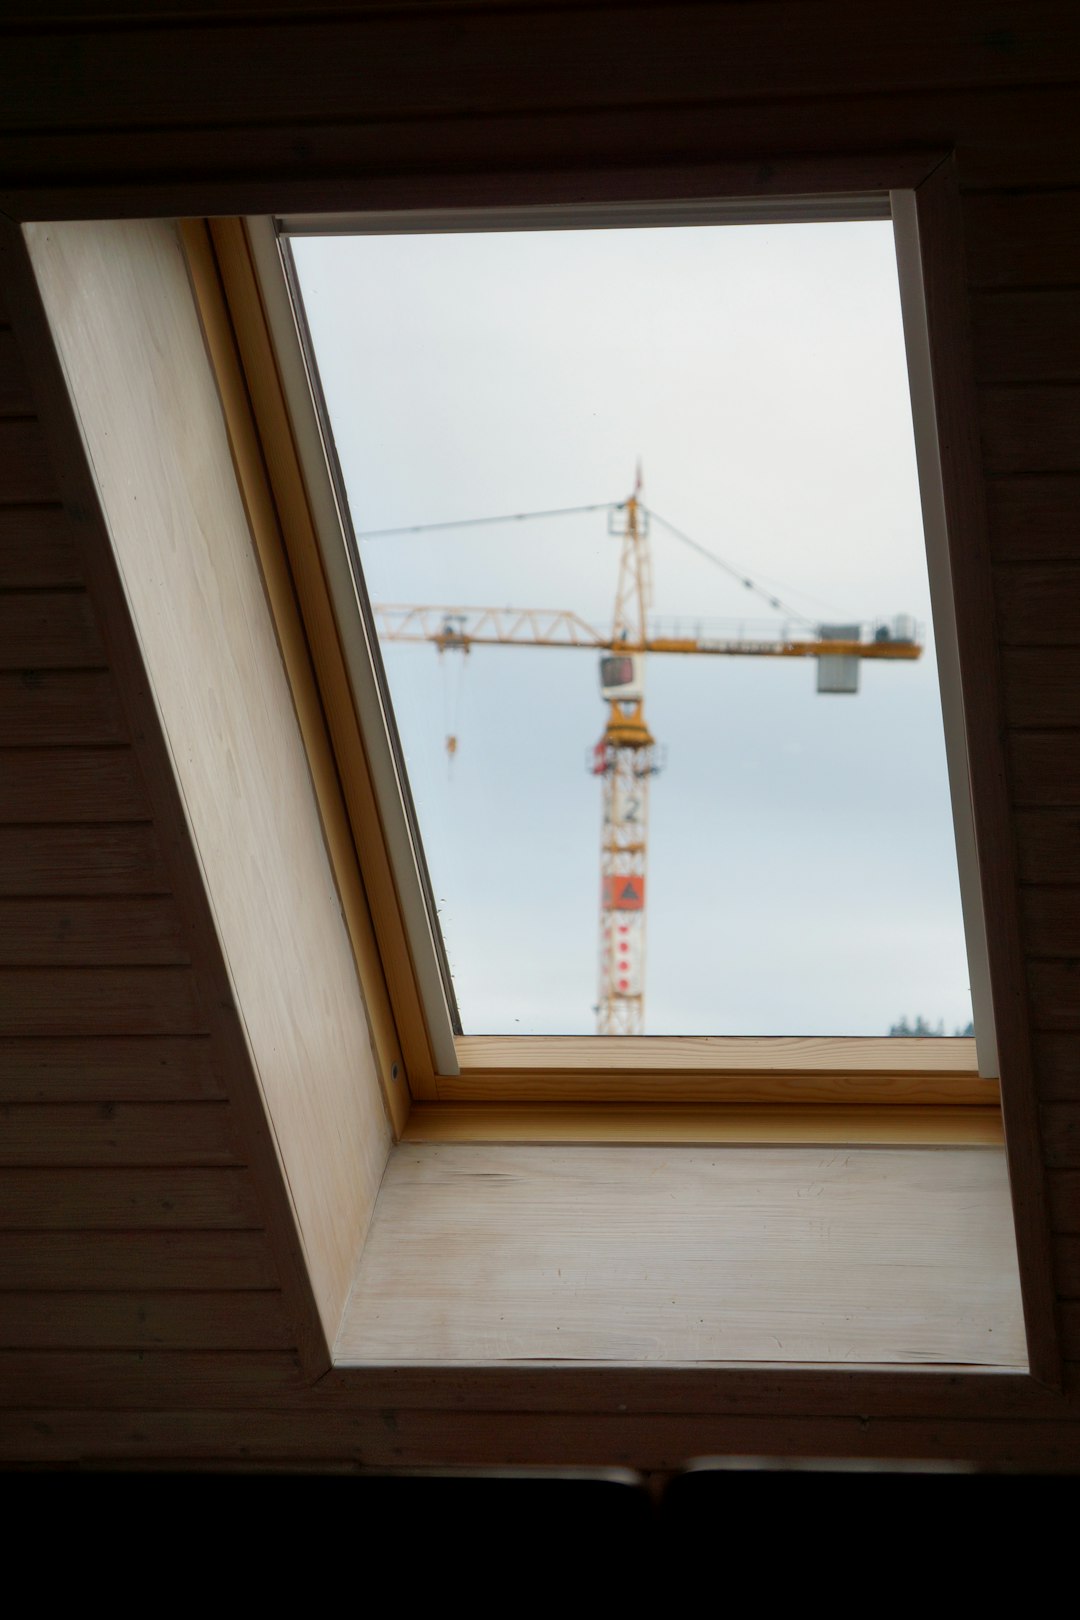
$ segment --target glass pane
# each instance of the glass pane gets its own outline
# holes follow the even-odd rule
[[[853,223],[294,239],[292,249],[381,644],[463,1028],[468,1033],[569,1033],[885,1035],[900,1025],[966,1033],[971,1015],[891,225]],[[824,639],[828,656],[801,657],[800,647]]]

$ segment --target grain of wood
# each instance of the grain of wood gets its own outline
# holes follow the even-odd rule
[[[173,901],[167,898],[71,898],[55,900],[35,896],[24,898],[0,898],[0,966],[183,965],[190,961],[183,937],[182,924]]]
[[[261,1229],[264,1225],[252,1179],[245,1171],[229,1169],[190,1170],[70,1169],[0,1169],[0,1230],[82,1230]]]
[[[0,748],[114,744],[129,741],[112,676],[106,672],[63,672],[30,670],[0,673]]]
[[[0,495],[0,588],[75,587],[84,583],[76,541],[70,521],[60,505],[5,506]]]
[[[1080,1300],[1080,1235],[1058,1235],[1055,1240],[1055,1274],[1060,1297],[1064,1299]]]
[[[58,499],[58,489],[41,428],[35,419],[0,419],[0,505],[18,505],[30,502],[52,502]]]
[[[194,1352],[143,1349],[116,1351],[0,1351],[0,1407],[124,1407],[131,1409],[191,1407],[265,1406],[296,1400],[307,1384],[297,1356],[289,1352],[232,1352],[225,1356]]]
[[[1036,1036],[1037,1069],[1040,1095],[1044,1100],[1080,1101],[1080,1043],[1074,1036],[1059,1032],[1039,1031]]]
[[[1047,960],[1033,960],[1028,963],[1027,974],[1034,1021],[1041,1030],[1070,1029],[1080,1031],[1080,958],[1069,958],[1061,961]]]
[[[1080,563],[1046,563],[1035,565],[1015,565],[995,571],[995,596],[1001,642],[1006,645],[1077,645],[1080,641]]]
[[[1009,648],[1003,650],[1001,658],[1006,719],[1009,725],[1021,728],[1057,728],[1080,729],[1080,648],[1068,647],[1047,648]]]
[[[1015,193],[966,197],[964,203],[964,228],[969,282],[973,288],[1033,287],[1074,287],[1080,285],[1080,234],[1076,190],[1029,190]]]
[[[13,332],[0,326],[0,417],[34,415],[34,403]]]
[[[134,753],[126,748],[23,748],[0,751],[0,823],[117,822],[151,820]]]
[[[614,1413],[592,1414],[440,1411],[437,1415],[395,1408],[355,1413],[278,1410],[155,1410],[138,1413],[73,1408],[7,1411],[0,1420],[0,1460],[19,1462],[31,1457],[45,1463],[121,1464],[127,1469],[171,1467],[236,1470],[316,1463],[343,1468],[492,1468],[511,1461],[518,1466],[625,1466],[663,1473],[682,1471],[688,1459],[707,1456],[967,1461],[993,1468],[1072,1474],[1075,1464],[1070,1425],[1060,1419],[992,1424],[976,1419],[869,1419],[865,1414],[841,1418],[778,1413],[760,1417]]]
[[[173,1349],[289,1349],[295,1346],[295,1332],[284,1315],[280,1291],[274,1291],[142,1293],[30,1293],[10,1292],[0,1296],[0,1348],[96,1348],[157,1347]]]
[[[957,0],[946,11],[927,0],[908,0],[904,28],[882,28],[874,14],[854,21],[840,0],[805,6],[795,0],[777,0],[732,12],[682,4],[629,8],[621,13],[575,7],[527,13],[464,9],[448,19],[436,11],[311,19],[304,26],[304,53],[298,58],[295,27],[269,17],[208,27],[84,28],[69,35],[62,98],[39,93],[58,73],[53,33],[20,33],[9,38],[9,124],[20,129],[93,129],[101,124],[100,85],[109,85],[109,125],[122,128],[217,127],[264,121],[269,104],[283,123],[309,124],[355,116],[359,105],[369,118],[468,113],[481,105],[517,111],[611,105],[646,108],[659,99],[699,103],[784,95],[902,92],[914,83],[932,88],[1072,82],[1078,24],[1063,0],[1028,0],[1021,28],[1011,7],[1000,16],[1011,43],[1005,51],[983,5]],[[233,59],[259,60],[259,74],[237,79]],[[192,78],[200,84],[198,98],[182,93]]]
[[[1057,882],[1067,884],[1080,882],[1080,808],[1041,807],[1016,811],[1015,822],[1019,873],[1023,883],[1034,884]]]
[[[626,1105],[418,1104],[413,1107],[402,1140],[408,1142],[598,1143],[775,1144],[1001,1146],[1004,1140],[997,1099],[988,1107],[841,1106],[822,1102],[807,1106],[785,1103],[750,1106],[715,1104],[710,1106],[642,1104]]]
[[[223,1080],[215,1068],[211,1042],[206,1036],[174,1037],[100,1036],[94,1039],[53,1037],[24,1039],[0,1038],[0,1102],[73,1102],[184,1101],[224,1097]]]
[[[1005,292],[974,295],[971,302],[976,376],[980,383],[1074,382],[1080,379],[1080,297],[1074,288],[1059,290]]]
[[[712,1038],[459,1037],[456,1044],[461,1070],[457,1077],[438,1077],[439,1100],[454,1105],[471,1102],[526,1103],[767,1103],[987,1104],[993,1100],[992,1087],[978,1076],[973,1040],[949,1039]]]
[[[1029,732],[1014,730],[1008,736],[1010,772],[1013,802],[1018,806],[1080,806],[1080,751],[1077,734],[1064,730],[1033,731]]]
[[[207,1025],[192,971],[186,968],[152,967],[138,968],[44,968],[0,969],[0,1036],[178,1035],[204,1033]]]
[[[1074,384],[1035,384],[1015,387],[985,386],[979,391],[979,413],[985,466],[989,473],[1071,473],[1080,469],[1080,387]]]
[[[1035,474],[987,479],[989,527],[995,562],[1080,561],[1080,534],[1075,515],[1080,505],[1080,476],[1070,473],[1051,475]]]
[[[1050,1167],[1057,1169],[1080,1169],[1080,1103],[1043,1104],[1040,1110],[1045,1163]]]
[[[221,1101],[195,1103],[159,1103],[0,1104],[0,1165],[155,1166],[202,1166],[243,1164],[244,1154],[229,1107]]]
[[[84,591],[0,591],[0,668],[9,670],[102,667],[105,663],[105,657],[89,598]]]
[[[91,1242],[79,1232],[28,1232],[0,1233],[0,1290],[47,1291],[245,1290],[274,1288],[279,1281],[268,1235],[257,1231],[95,1233]],[[5,1369],[0,1359],[0,1391],[4,1386]]]
[[[1021,890],[1022,919],[1026,954],[1030,957],[1080,957],[1080,894],[1075,886],[1028,886]],[[1052,1055],[1040,1049],[1040,1071],[1051,1071],[1059,1066],[1063,1054]],[[1080,1095],[1080,1058],[1077,1059],[1078,1093]]]
[[[1049,1183],[1054,1220],[1055,1236],[1080,1234],[1080,1171],[1062,1170],[1053,1172],[1049,1178]]]
[[[943,1149],[932,1152],[788,1149],[440,1147],[401,1144],[392,1155],[336,1351],[340,1361],[555,1359],[662,1361],[970,1362],[991,1365],[1023,1365],[1024,1341],[1004,1156],[999,1151]]]
[[[154,827],[148,824],[90,825],[0,826],[0,896],[68,897],[75,896],[166,895],[170,885]]]

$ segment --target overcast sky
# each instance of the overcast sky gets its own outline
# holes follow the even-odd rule
[[[961,1027],[970,1011],[891,227],[856,224],[296,240],[294,250],[356,530],[626,499],[641,457],[646,504],[817,620],[860,621],[914,614],[931,642],[919,664],[863,664],[859,696],[816,696],[813,661],[654,657],[648,661],[646,715],[667,762],[651,789],[645,1029],[652,1034],[882,1034],[905,1013]],[[465,1031],[470,1033],[590,1033],[597,991],[601,787],[584,763],[604,724],[595,653],[477,647],[467,659],[407,644],[383,649]],[[611,625],[619,546],[598,514],[360,542],[373,601],[572,609],[602,629]],[[777,614],[655,526],[653,618],[752,627]],[[460,740],[451,764],[444,745],[450,731]]]

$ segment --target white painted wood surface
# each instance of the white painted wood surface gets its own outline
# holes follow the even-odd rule
[[[294,1204],[324,1330],[333,1342],[376,1195],[390,1140],[355,970],[323,841],[315,796],[233,469],[227,436],[175,229],[165,221],[29,226],[28,244],[77,411],[162,719],[268,1114]]]
[[[392,1153],[334,1358],[338,1362],[580,1360],[630,1362],[962,1363],[1019,1367],[1026,1361],[1004,1154],[996,1149],[827,1150],[818,1148],[581,1147],[402,1144]]]

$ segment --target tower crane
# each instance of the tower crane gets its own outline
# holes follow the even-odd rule
[[[388,642],[428,642],[441,652],[469,653],[474,646],[490,645],[599,650],[600,685],[607,712],[603,733],[590,754],[589,768],[602,782],[602,807],[597,1034],[640,1034],[644,1032],[646,868],[650,779],[660,771],[662,757],[644,716],[646,654],[803,658],[817,659],[817,690],[822,693],[855,693],[860,660],[915,661],[922,653],[913,620],[905,616],[875,627],[867,640],[861,624],[817,625],[800,635],[783,626],[774,634],[709,636],[677,626],[662,634],[650,631],[647,616],[652,597],[649,513],[641,498],[642,481],[639,467],[632,496],[609,509],[609,529],[622,542],[611,630],[600,630],[569,610],[375,603],[372,610],[379,639]],[[456,751],[456,737],[446,739],[449,752]]]

